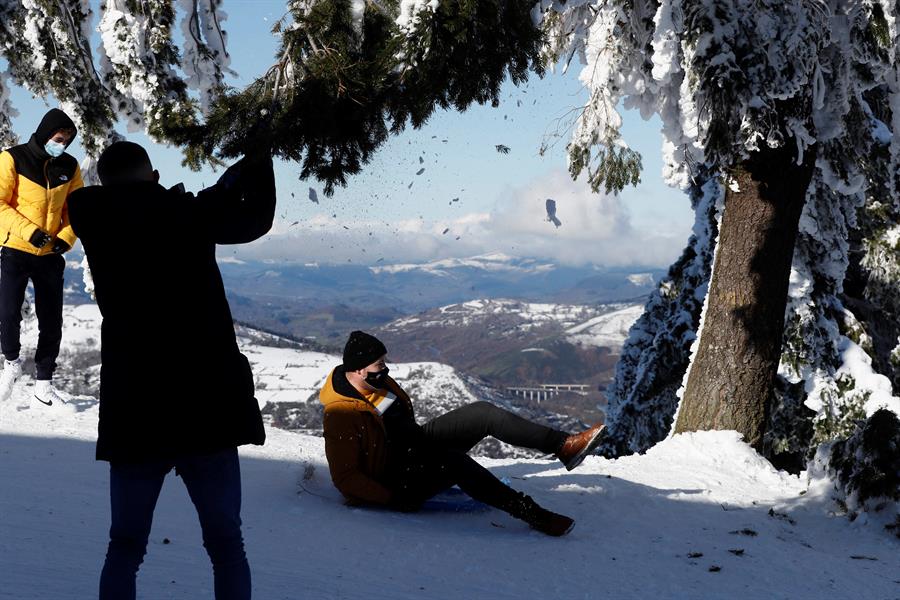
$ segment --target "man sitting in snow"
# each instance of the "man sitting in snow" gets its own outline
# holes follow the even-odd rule
[[[421,426],[416,423],[411,399],[389,375],[385,361],[387,350],[378,339],[361,331],[353,331],[343,351],[343,364],[333,369],[319,395],[324,406],[324,434],[326,455],[334,484],[351,503],[381,505],[404,511],[415,511],[430,497],[456,484],[472,498],[505,511],[543,533],[554,536],[566,535],[575,524],[571,518],[544,509],[531,498],[508,487],[466,453],[485,437],[492,436],[504,442],[556,455],[568,470],[575,468],[599,443],[604,425],[597,425],[579,434],[571,435],[531,422],[487,402],[476,402],[451,411]]]
[[[240,513],[241,487],[237,445],[264,443],[265,435],[249,363],[238,349],[231,315],[215,255],[216,245],[251,242],[265,234],[273,224],[275,205],[274,175],[270,155],[247,157],[230,167],[215,185],[194,196],[179,186],[169,190],[162,186],[145,150],[137,144],[117,141],[104,151],[97,164],[102,185],[82,188],[69,199],[70,221],[83,243],[102,316],[100,410],[96,458],[110,462],[111,514],[110,542],[100,581],[100,600],[136,598],[135,579],[146,550],[155,505],[166,474],[174,468],[186,486],[199,516],[205,547],[213,564],[216,598],[250,599],[250,571],[243,547]],[[140,260],[133,250],[144,250]]]

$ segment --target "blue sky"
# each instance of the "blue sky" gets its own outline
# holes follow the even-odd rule
[[[625,113],[625,140],[643,155],[644,169],[641,185],[611,197],[591,193],[583,179],[573,183],[566,173],[565,149],[571,117],[588,96],[577,79],[577,64],[569,74],[549,74],[542,80],[535,77],[520,88],[507,84],[499,108],[476,106],[463,113],[439,112],[423,127],[392,138],[365,169],[327,199],[317,181],[298,181],[299,167],[281,162],[276,169],[279,198],[278,221],[271,235],[250,246],[222,249],[223,255],[307,262],[421,261],[494,252],[540,258],[567,263],[591,263],[610,266],[635,265],[666,266],[676,258],[690,234],[692,216],[686,196],[662,184],[659,121],[642,121],[635,111]],[[268,31],[284,10],[284,2],[224,0],[231,66],[240,76],[229,83],[238,86],[262,72],[271,64],[278,42]],[[151,143],[142,135],[129,134],[129,138],[147,146],[166,186],[182,181],[192,191],[213,183],[217,175],[210,171],[194,173],[180,166],[180,151]],[[20,89],[13,89],[13,103],[21,115],[13,121],[18,134],[25,140],[48,105]],[[547,221],[544,204],[547,197],[556,199],[560,228]],[[544,142],[556,141],[542,157],[538,152]],[[507,155],[495,151],[498,143],[511,148]],[[315,188],[318,204],[310,200],[309,187]],[[80,147],[71,150],[81,158]]]

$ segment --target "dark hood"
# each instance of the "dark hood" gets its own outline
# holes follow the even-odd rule
[[[44,148],[45,144],[55,132],[61,129],[73,129],[77,133],[77,128],[71,118],[61,110],[54,108],[47,112],[41,121],[28,143],[30,149],[43,159],[49,158]],[[75,134],[72,138],[67,146],[74,140]]]

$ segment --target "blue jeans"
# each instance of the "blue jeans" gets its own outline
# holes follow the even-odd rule
[[[233,448],[213,454],[137,464],[110,464],[111,525],[109,546],[100,580],[100,600],[133,600],[136,596],[136,575],[145,554],[155,508],[166,474],[174,468],[183,481],[199,516],[204,544],[213,566],[216,600],[248,600],[251,596],[250,568],[244,551],[240,518],[241,490],[240,471],[237,450]]]

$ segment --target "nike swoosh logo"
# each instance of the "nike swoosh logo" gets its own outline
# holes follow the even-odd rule
[[[35,395],[34,398],[46,406],[52,406],[52,400],[45,401],[39,397]]]

